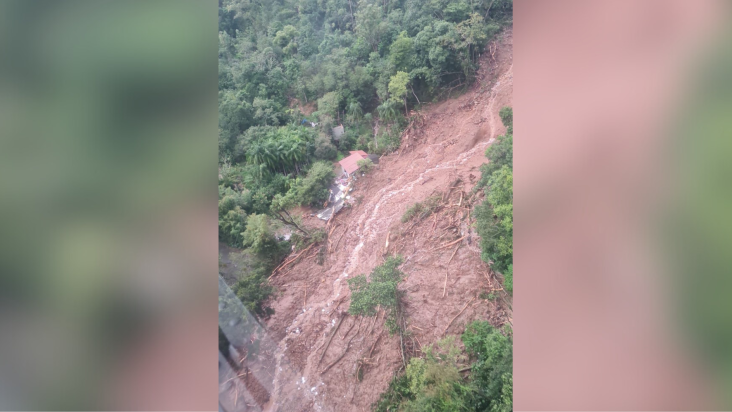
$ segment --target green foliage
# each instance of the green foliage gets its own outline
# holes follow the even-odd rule
[[[296,250],[302,250],[312,244],[324,241],[326,237],[324,229],[315,229],[310,232],[310,237],[301,236],[303,235],[296,232],[292,233],[291,242],[295,247]]]
[[[512,410],[512,372],[513,368],[512,347],[512,339],[510,335],[510,329],[505,335],[484,321],[475,321],[467,326],[462,338],[467,353],[476,359],[471,368],[471,385],[474,390],[474,396],[473,401],[475,410],[487,410],[499,412],[507,412]]]
[[[400,303],[401,293],[397,287],[405,275],[397,268],[402,262],[401,256],[389,256],[384,263],[374,268],[368,279],[364,274],[348,279],[348,284],[351,291],[351,301],[348,311],[351,315],[374,316],[378,307],[382,308],[387,311],[386,324],[392,334],[398,330],[397,320],[400,310]]]
[[[287,25],[281,30],[276,33],[275,37],[273,42],[279,46],[283,48],[283,52],[286,54],[291,55],[297,52],[297,44],[295,39],[299,34],[295,27],[291,25]]]
[[[398,70],[409,71],[411,68],[414,57],[414,40],[408,36],[406,31],[402,31],[395,41],[390,45],[390,57],[392,65]]]
[[[462,378],[459,371],[459,366],[465,359],[455,341],[455,336],[450,336],[439,341],[434,345],[425,347],[425,354],[423,358],[415,358],[411,359],[403,376],[394,379],[391,383],[389,388],[375,405],[375,411],[430,411],[439,412],[477,410],[472,407],[472,389],[467,381]]]
[[[251,252],[251,250],[245,250],[237,254],[230,255],[230,258],[238,269],[238,273],[235,274],[237,279],[236,283],[232,286],[232,290],[247,309],[251,312],[261,316],[265,316],[274,313],[272,309],[264,306],[264,304],[274,291],[273,287],[269,285],[267,278],[273,267],[272,263],[262,259]]]
[[[250,209],[252,201],[251,195],[248,191],[238,192],[222,185],[219,188],[219,240],[233,247],[241,247],[242,241],[242,234],[246,228],[247,220],[247,216],[246,212]]]
[[[293,98],[302,104],[318,101],[318,122],[324,127],[346,120],[353,124],[391,100],[378,114],[385,123],[397,123],[395,112],[417,101],[412,91],[424,102],[436,97],[444,86],[470,82],[475,71],[478,56],[500,25],[509,23],[513,3],[509,0],[473,3],[460,0],[390,2],[331,0],[322,3],[294,0],[253,3],[247,0],[219,0],[219,135],[221,158],[235,158],[235,162],[249,161],[249,145],[262,143],[269,138],[250,136],[240,139],[253,126],[279,127],[292,122],[298,125],[301,119],[289,110]],[[255,162],[261,171],[281,171],[269,162]],[[305,157],[314,155],[309,149]]]
[[[399,406],[403,401],[411,399],[412,395],[410,387],[411,382],[409,378],[406,374],[403,374],[394,376],[388,387],[387,391],[381,394],[380,398],[374,405],[373,410],[376,412],[393,412],[399,410]]]
[[[490,162],[481,166],[482,177],[477,184],[475,190],[484,189],[486,196],[484,202],[475,208],[476,226],[481,239],[482,258],[487,262],[493,261],[493,268],[504,275],[504,289],[510,293],[513,289],[513,277],[512,268],[513,254],[512,250],[513,244],[513,180],[512,169],[513,161],[512,108],[505,107],[500,110],[501,119],[508,129],[506,135],[500,136],[486,151],[486,156]]]
[[[340,107],[340,101],[341,97],[338,92],[328,92],[322,97],[318,101],[318,112],[324,114],[332,116],[336,116],[338,111]]]
[[[481,165],[481,178],[476,186],[476,189],[482,188],[488,185],[488,180],[493,173],[505,166],[512,170],[513,158],[513,152],[512,148],[513,136],[509,134],[499,136],[495,142],[490,146],[488,148],[485,153],[489,160],[489,163]]]
[[[357,122],[362,119],[363,115],[363,111],[361,105],[358,101],[353,101],[349,103],[347,110],[347,118],[349,122],[353,123]]]
[[[400,138],[401,130],[397,125],[391,125],[393,126],[381,128],[377,137],[377,145],[372,141],[368,141],[366,149],[370,152],[376,154],[381,154],[391,152],[399,148],[401,140]],[[398,123],[403,118],[399,112],[395,112],[396,120]]]
[[[374,167],[372,160],[367,158],[368,159],[362,159],[358,161],[357,162],[358,169],[361,173],[368,174]]]
[[[315,150],[314,155],[316,159],[328,160],[332,160],[336,157],[337,153],[336,147],[331,142],[331,138],[321,133],[315,140]]]
[[[493,173],[504,166],[508,166],[512,170],[513,160],[513,145],[512,108],[508,107],[503,107],[499,114],[503,123],[507,128],[506,134],[499,136],[493,144],[486,149],[485,156],[489,159],[489,163],[481,165],[481,169],[482,175],[480,180],[476,186],[477,189],[484,187],[488,184],[488,180]]]
[[[513,124],[513,122],[512,115],[513,115],[511,107],[505,106],[507,107],[503,107],[499,112],[499,115],[501,119],[503,124],[508,128],[512,128]]]
[[[232,289],[236,296],[241,300],[245,307],[253,313],[262,316],[271,315],[275,310],[264,306],[264,302],[272,295],[274,288],[268,284],[267,278],[258,272],[252,272],[252,273],[236,283]]]
[[[222,154],[230,153],[232,152],[236,137],[251,125],[251,119],[253,112],[252,104],[246,101],[243,93],[239,93],[229,90],[225,90],[219,93],[219,149]]]
[[[256,167],[260,179],[266,174],[281,172],[284,176],[294,172],[299,173],[304,166],[309,162],[308,153],[316,133],[310,128],[289,126],[277,128],[260,129],[260,139],[245,142],[248,148],[246,154],[247,163]]]
[[[257,255],[263,258],[267,258],[273,260],[282,252],[276,239],[270,223],[269,216],[261,214],[253,214],[248,217],[246,229],[242,235],[242,243],[243,247],[248,248]]]
[[[307,205],[318,206],[328,199],[329,195],[329,188],[335,177],[333,171],[333,166],[326,162],[317,162],[312,165],[305,178],[298,179],[293,189],[295,192],[295,201],[301,205]]]
[[[503,273],[504,277],[504,288],[507,292],[512,293],[513,289],[513,266],[511,263]]]
[[[407,209],[401,218],[401,223],[406,223],[416,217],[421,220],[429,216],[436,211],[441,204],[441,197],[438,195],[429,198],[423,202],[418,202],[413,205]]]
[[[426,346],[424,357],[411,359],[404,374],[393,379],[388,389],[374,406],[374,411],[486,411],[507,412],[512,410],[512,340],[510,335],[505,335],[484,321],[476,321],[468,325],[462,339],[465,346],[465,354],[461,351],[453,336],[440,340],[433,346]],[[474,360],[470,368],[471,372],[468,379],[464,379],[460,373],[467,359],[467,355]]]
[[[402,71],[398,71],[395,75],[391,77],[388,87],[388,89],[392,99],[398,102],[400,102],[406,97],[407,93],[407,86],[409,82],[409,78],[408,74]]]
[[[499,170],[493,173],[488,180],[488,186],[485,201],[475,208],[478,233],[481,237],[482,258],[486,261],[494,261],[493,266],[498,272],[503,272],[512,264],[513,256],[512,251],[513,229],[513,194],[512,190],[513,184],[512,171],[508,166],[504,166]]]

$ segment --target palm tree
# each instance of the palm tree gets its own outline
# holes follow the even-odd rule
[[[388,100],[383,103],[377,107],[377,110],[381,119],[382,119],[386,122],[390,122],[397,119],[398,113],[395,102],[390,100]]]
[[[348,105],[348,119],[350,122],[354,122],[360,120],[363,113],[360,103],[356,101],[352,102]]]

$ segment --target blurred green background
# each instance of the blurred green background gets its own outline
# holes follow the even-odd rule
[[[667,247],[671,271],[674,277],[675,318],[679,319],[684,341],[692,347],[705,368],[713,374],[717,387],[712,389],[723,397],[725,407],[732,408],[732,30],[728,25],[723,35],[700,54],[700,59],[691,64],[698,68],[692,81],[693,89],[681,108],[672,143],[668,149],[673,197],[669,199],[662,241]]]
[[[217,187],[217,5],[215,1],[34,1],[0,1],[0,409],[42,409],[147,408],[155,403],[132,405],[135,394],[124,389],[135,373],[129,359],[177,318],[192,313],[210,315],[211,359],[216,357],[217,293],[216,211]],[[182,393],[171,409],[196,408],[192,393]],[[208,376],[211,385],[195,389],[216,395],[216,364],[212,360]],[[206,409],[216,408],[209,398]]]

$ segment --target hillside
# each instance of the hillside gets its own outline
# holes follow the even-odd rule
[[[460,334],[468,321],[484,318],[497,327],[511,322],[510,301],[505,297],[491,301],[480,297],[480,293],[498,289],[500,285],[480,256],[479,238],[471,224],[470,209],[463,206],[479,202],[470,191],[480,175],[479,166],[485,162],[484,150],[505,130],[498,115],[499,108],[512,105],[512,35],[509,28],[483,54],[477,82],[464,95],[425,107],[414,118],[416,123],[404,132],[399,150],[382,158],[378,168],[359,180],[352,196],[361,199],[360,204],[342,210],[326,227],[331,234],[322,265],[317,264],[316,251],[271,278],[277,292],[270,304],[275,313],[265,322],[269,336],[276,345],[272,352],[275,364],[271,394],[265,409],[294,411],[303,410],[368,410],[386,388],[394,373],[402,367],[400,335],[388,335],[381,317],[359,319],[341,313],[348,307],[350,292],[345,280],[359,274],[366,274],[383,261],[385,254],[401,254],[405,261],[399,268],[408,275],[399,287],[406,292],[406,322],[412,334],[406,347],[418,357],[422,347],[439,340],[447,327],[447,334]],[[436,195],[444,206],[431,217],[402,224],[400,218],[411,205]],[[356,380],[358,361],[366,356],[374,362],[364,367],[361,383]],[[308,217],[307,225],[326,225],[316,219]],[[330,332],[337,324],[339,336],[331,340]],[[327,372],[321,373],[324,368],[339,359]],[[461,239],[448,247],[440,247]]]

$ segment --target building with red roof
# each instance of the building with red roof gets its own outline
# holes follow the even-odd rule
[[[364,159],[368,159],[369,157],[367,153],[361,150],[356,151],[350,151],[350,155],[339,162],[347,176],[349,176],[359,168],[357,162]]]

